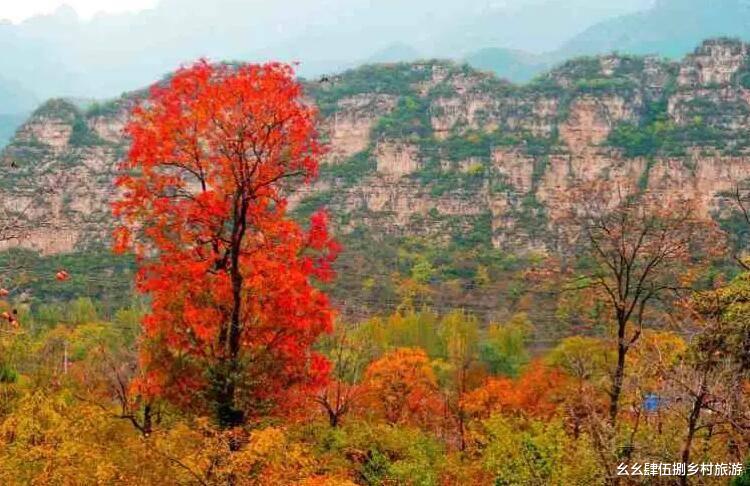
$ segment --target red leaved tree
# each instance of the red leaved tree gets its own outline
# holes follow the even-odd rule
[[[331,328],[332,312],[327,296],[313,286],[313,281],[332,278],[331,263],[339,249],[328,233],[325,213],[314,214],[306,231],[286,215],[285,189],[315,178],[322,149],[317,140],[314,109],[302,103],[302,92],[289,66],[278,64],[234,66],[199,63],[178,71],[169,81],[152,89],[148,100],[135,109],[126,131],[133,141],[117,184],[122,193],[113,210],[122,223],[115,232],[116,251],[134,250],[139,260],[138,289],[151,296],[152,310],[144,319],[141,358],[144,374],[139,384],[141,394],[162,397],[185,407],[211,408],[221,426],[239,425],[284,403],[295,389],[325,379],[328,368],[326,360],[310,351],[317,337]]]

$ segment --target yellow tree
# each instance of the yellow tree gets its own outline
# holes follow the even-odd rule
[[[463,398],[471,386],[472,375],[476,376],[479,369],[479,326],[476,318],[462,311],[455,311],[443,317],[440,324],[445,356],[449,369],[449,375],[446,402],[455,419],[458,432],[458,445],[460,450],[464,450],[466,445],[465,436],[465,429],[466,413],[463,407]]]

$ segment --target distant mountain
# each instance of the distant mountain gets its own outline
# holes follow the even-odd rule
[[[543,71],[572,57],[588,55],[601,55],[615,52],[638,55],[652,54],[673,59],[677,59],[691,52],[702,39],[716,37],[727,37],[750,41],[750,0],[657,0],[653,5],[642,11],[608,18],[592,25],[563,43],[561,47],[542,54],[532,54],[528,51],[536,45],[532,43],[522,50],[517,50],[491,47],[477,50],[463,57],[471,65],[479,69],[488,70],[516,82],[527,81]],[[542,20],[536,28],[541,32],[553,29],[546,34],[555,37],[555,27],[546,25],[546,18],[564,19],[566,15],[565,9],[557,9],[555,4],[549,3],[543,15],[541,10],[537,13]],[[579,12],[587,9],[576,8],[571,10]],[[530,5],[525,10],[533,11]]]
[[[300,62],[300,74],[309,77],[353,67],[364,62],[413,60],[417,57],[459,59],[471,52],[485,48],[553,50],[564,40],[606,17],[637,10],[652,0],[621,0],[615,3],[596,0],[515,0],[503,3],[491,0],[436,1],[430,0],[288,0],[284,2],[262,2],[258,0],[161,0],[154,8],[135,13],[98,15],[89,21],[81,20],[72,8],[63,7],[51,14],[34,17],[19,24],[0,22],[0,74],[18,82],[40,99],[55,97],[113,97],[134,86],[145,85],[181,64],[203,57],[218,60],[266,61],[270,59]]]
[[[19,82],[6,79],[0,77],[0,114],[5,113],[29,113],[38,105],[39,101],[37,97],[22,86]]]
[[[240,0],[161,0],[154,8],[137,13],[100,15],[83,22],[70,7],[62,7],[52,14],[34,17],[19,24],[0,22],[0,75],[27,92],[5,97],[5,83],[0,79],[0,113],[28,112],[28,93],[39,99],[54,97],[114,97],[134,86],[145,85],[178,66],[201,57],[257,62],[269,60],[300,61],[299,75],[310,78],[367,63],[411,61],[421,58],[464,60],[479,69],[491,71],[514,82],[525,81],[554,64],[574,56],[615,52],[634,54],[651,53],[676,58],[687,53],[704,38],[726,36],[750,40],[750,0],[620,0],[616,2],[596,0],[465,0],[458,2],[424,0],[378,0],[291,0],[281,3]]]
[[[463,59],[471,66],[482,71],[489,71],[514,82],[527,82],[547,69],[550,64],[549,60],[543,56],[533,55],[526,52],[514,50],[497,48],[487,48],[472,52]]]
[[[650,7],[654,0],[609,1],[569,0],[563,2],[556,0],[533,0],[524,2],[495,2],[489,3],[477,13],[461,18],[457,18],[448,26],[447,30],[431,40],[438,57],[451,56],[490,47],[528,51],[534,53],[541,53],[555,50],[572,37],[588,27],[606,19]]]
[[[570,233],[559,228],[570,212],[567,196],[583,184],[612,179],[661,194],[667,202],[686,196],[695,200],[701,215],[726,218],[734,207],[727,192],[750,177],[750,105],[745,88],[750,78],[750,45],[726,39],[709,40],[680,62],[648,57],[610,55],[569,60],[527,84],[516,85],[456,63],[436,61],[366,65],[337,74],[330,83],[306,83],[306,91],[321,111],[321,136],[331,144],[318,182],[290,195],[290,207],[302,221],[319,208],[328,208],[335,233],[344,249],[337,262],[338,277],[330,295],[344,310],[360,317],[399,303],[404,278],[429,261],[431,294],[439,307],[466,308],[467,304],[491,317],[501,314],[499,295],[510,297],[529,280],[514,255],[559,250]],[[3,168],[0,187],[11,202],[33,193],[37,197],[28,221],[47,221],[49,226],[33,224],[18,244],[51,256],[50,265],[60,265],[60,253],[77,252],[74,262],[112,261],[106,244],[111,233],[111,208],[117,164],[128,145],[121,131],[127,111],[143,91],[106,103],[90,104],[88,100],[51,100],[35,111],[0,155],[0,161],[16,162]],[[535,300],[524,304],[542,335],[560,336],[557,301],[546,292],[534,292]],[[125,289],[133,276],[113,271],[106,284]],[[746,237],[734,219],[723,219],[718,222],[738,240]],[[363,276],[372,277],[372,284],[363,285]],[[60,190],[43,191],[51,183]],[[477,284],[489,278],[495,285]],[[70,292],[58,286],[50,292]]]
[[[423,58],[425,56],[420,51],[408,45],[401,43],[395,43],[380,50],[365,60],[367,64],[376,63],[408,62]]]
[[[615,51],[632,54],[657,54],[675,59],[691,51],[695,45],[705,38],[722,36],[735,37],[745,40],[750,39],[750,0],[658,0],[650,10],[606,20],[592,26],[570,40],[556,52],[556,57],[560,59],[576,55],[606,53]]]

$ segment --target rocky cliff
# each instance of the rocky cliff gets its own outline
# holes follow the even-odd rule
[[[72,103],[62,100],[49,101],[36,110],[27,122],[23,124],[0,156],[4,175],[0,180],[0,201],[29,221],[25,235],[20,239],[0,243],[2,247],[19,246],[34,249],[46,254],[71,252],[101,245],[111,228],[110,203],[114,192],[113,185],[117,162],[127,147],[121,133],[131,104],[126,98],[109,104],[105,108],[97,106],[84,113]]]
[[[405,234],[425,234],[442,239],[459,238],[473,228],[496,247],[510,250],[553,249],[555,229],[551,223],[562,209],[560,199],[571,187],[599,178],[620,178],[666,196],[687,193],[700,199],[703,213],[720,216],[726,209],[724,193],[750,176],[750,131],[750,59],[748,45],[723,39],[707,41],[679,64],[658,59],[620,56],[575,59],[524,86],[511,85],[488,75],[462,67],[437,62],[388,66],[344,73],[333,85],[312,90],[327,116],[325,125],[335,153],[350,157],[332,157],[318,187],[306,201],[329,206],[339,213],[359,216],[346,218],[349,229],[364,221],[377,221],[377,230]]]
[[[571,60],[526,85],[515,85],[466,67],[438,61],[361,67],[320,83],[307,83],[308,96],[320,107],[322,132],[331,147],[318,182],[290,196],[299,217],[325,205],[334,214],[340,236],[367,254],[364,242],[375,244],[422,237],[433,245],[466,249],[482,247],[516,253],[555,251],[555,218],[564,207],[560,200],[573,186],[600,178],[620,178],[668,196],[686,192],[700,199],[702,212],[717,217],[727,216],[726,192],[750,175],[750,47],[738,41],[709,40],[680,62],[616,55]],[[13,243],[47,253],[70,252],[100,245],[107,239],[114,167],[127,146],[120,131],[137,94],[83,110],[61,99],[46,103],[24,124],[2,155],[6,172],[0,183],[4,200],[22,207],[34,197],[32,217],[49,222]],[[474,275],[477,270],[453,269],[451,275]],[[441,268],[452,267],[453,262],[427,262]],[[351,256],[352,269],[360,264]]]

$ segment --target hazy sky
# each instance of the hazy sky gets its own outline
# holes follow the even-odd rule
[[[384,62],[434,57],[459,59],[486,48],[514,49],[537,54],[553,52],[565,42],[600,21],[643,8],[653,0],[0,0],[0,19],[10,19],[14,25],[0,25],[0,45],[4,46],[0,62],[0,114],[9,109],[5,104],[21,96],[3,97],[3,85],[6,93],[27,92],[39,100],[59,96],[108,98],[148,84],[187,62],[203,57],[215,60],[265,61],[270,59],[302,62],[299,73],[306,78],[336,72],[368,62]],[[526,63],[527,55],[510,54],[511,63]],[[79,13],[80,23],[71,18],[70,8]],[[717,4],[720,0],[689,0]],[[148,10],[148,14],[135,16],[131,13]],[[688,0],[662,0],[681,4]],[[30,17],[43,15],[32,22]]]
[[[81,17],[87,19],[100,12],[117,12],[136,11],[155,6],[158,0],[1,0],[0,5],[0,19],[8,19],[14,22],[18,22],[35,15],[51,13],[62,5],[68,5],[74,8]]]

